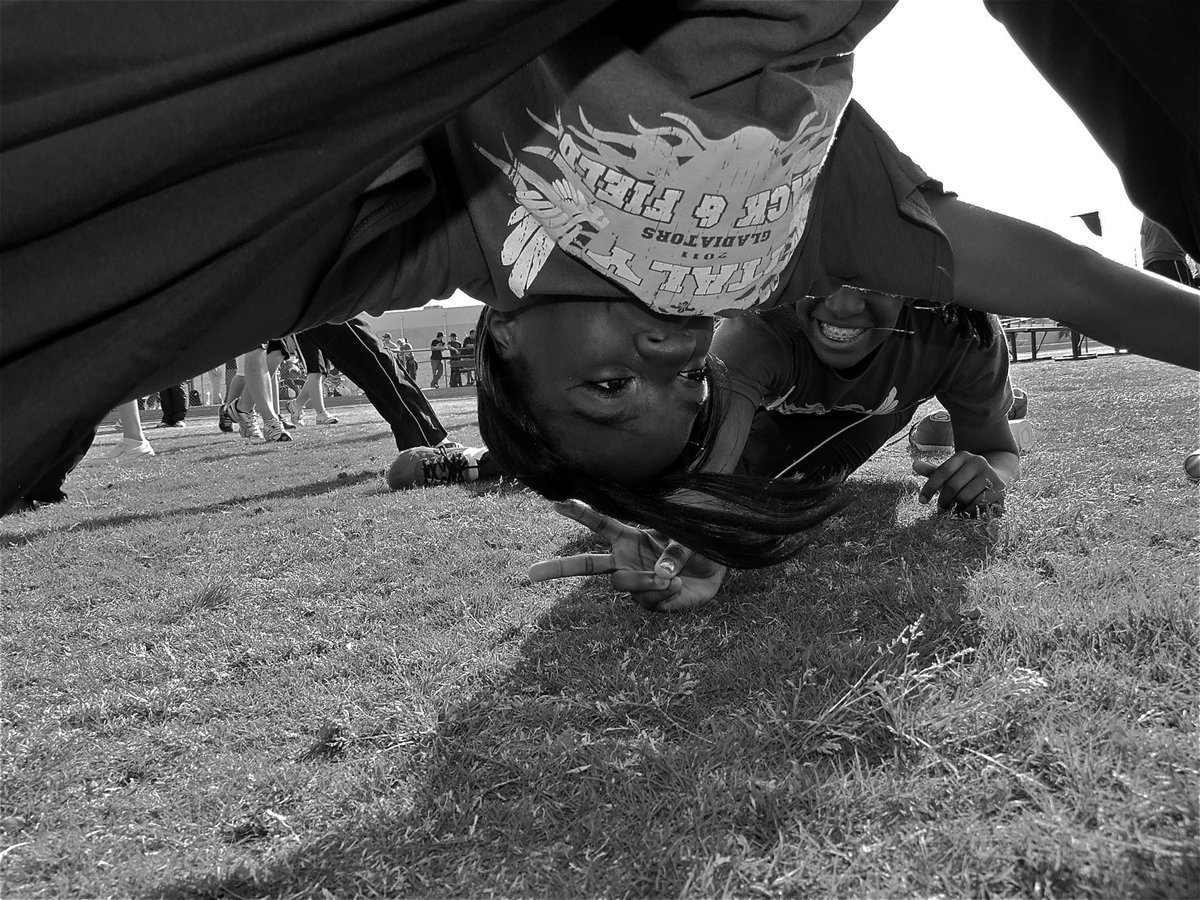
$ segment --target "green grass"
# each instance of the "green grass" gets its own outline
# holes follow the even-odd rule
[[[936,517],[918,503],[903,441],[883,452],[851,481],[856,501],[788,565],[731,576],[715,605],[690,615],[645,614],[598,579],[530,585],[524,573],[538,559],[596,545],[591,536],[515,485],[388,492],[379,475],[395,455],[389,432],[370,407],[340,408],[343,426],[307,429],[291,447],[244,442],[199,419],[185,433],[149,431],[159,457],[123,468],[83,466],[69,479],[67,504],[0,520],[3,555],[3,896],[8,897],[1034,897],[1195,897],[1200,891],[1198,706],[1197,489],[1182,476],[1181,457],[1197,444],[1196,375],[1133,357],[1017,366],[1013,382],[1028,391],[1037,440],[1003,518],[986,522]],[[452,437],[478,440],[471,402],[438,401]]]

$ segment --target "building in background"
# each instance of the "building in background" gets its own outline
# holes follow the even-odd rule
[[[417,309],[390,311],[380,316],[363,316],[378,333],[390,332],[396,341],[402,336],[412,345],[414,354],[419,366],[418,383],[423,375],[427,384],[429,370],[429,345],[436,333],[440,331],[447,335],[455,331],[461,338],[476,327],[484,305],[459,292],[446,301],[432,301],[425,306]]]

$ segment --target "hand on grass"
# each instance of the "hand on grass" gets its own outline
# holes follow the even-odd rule
[[[657,533],[626,525],[601,514],[576,499],[553,504],[557,512],[576,521],[608,540],[612,548],[609,554],[581,554],[536,563],[529,571],[530,580],[535,582],[582,575],[609,574],[612,589],[630,593],[635,601],[648,610],[677,611],[703,605],[714,597],[724,578],[726,568],[690,551],[681,545]]]
[[[919,503],[928,504],[936,492],[940,511],[951,511],[965,515],[977,515],[983,508],[998,513],[1003,511],[1006,481],[983,456],[965,451],[958,451],[938,466],[919,458],[913,462],[914,473],[929,478],[919,492]]]

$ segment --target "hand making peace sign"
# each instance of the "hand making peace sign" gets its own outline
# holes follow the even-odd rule
[[[607,539],[612,547],[608,554],[581,554],[540,562],[531,567],[528,578],[534,582],[582,575],[611,574],[610,583],[614,590],[628,592],[644,608],[651,610],[676,611],[701,605],[711,600],[719,588],[727,569],[656,533],[626,525],[599,513],[579,500],[553,503],[555,510]]]

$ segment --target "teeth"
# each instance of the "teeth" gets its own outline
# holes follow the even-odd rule
[[[819,327],[823,336],[833,341],[840,342],[849,342],[864,333],[868,329],[862,328],[849,328],[836,326],[823,322],[818,322]]]

